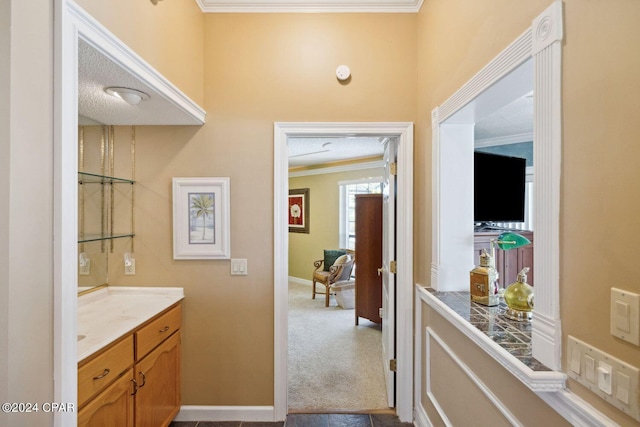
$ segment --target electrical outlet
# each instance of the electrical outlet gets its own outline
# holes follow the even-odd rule
[[[127,262],[125,264],[125,269],[124,274],[127,275],[135,275],[135,260],[136,259],[132,258]]]
[[[83,264],[82,262],[79,266],[79,275],[90,275],[90,272],[91,260],[87,258],[85,258]]]

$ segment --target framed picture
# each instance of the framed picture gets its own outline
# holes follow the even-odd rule
[[[226,177],[217,177],[215,178],[173,178],[173,245],[174,259],[180,260],[191,259],[230,259],[230,200],[229,187],[230,179]]]
[[[290,189],[288,197],[288,218],[289,232],[309,233],[309,188],[303,189]]]

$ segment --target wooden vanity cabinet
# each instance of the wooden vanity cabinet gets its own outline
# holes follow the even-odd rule
[[[181,305],[178,304],[153,318],[123,338],[96,354],[80,362],[78,374],[78,426],[99,426],[148,427],[168,426],[179,411],[181,403],[180,384],[180,339]]]
[[[170,337],[143,359],[136,364],[136,379],[139,385],[138,391],[135,396],[135,427],[152,427],[168,425],[178,413],[180,406],[180,377],[179,373],[180,361],[180,334],[176,333]]]
[[[179,332],[181,315],[181,306],[179,305],[150,322],[136,333],[136,361],[135,372],[138,390],[135,396],[135,427],[141,427],[167,426],[178,413],[181,404],[180,383],[180,336]]]
[[[134,397],[132,394],[133,388],[133,369],[129,369],[117,379],[114,383],[109,386],[97,397],[81,408],[78,414],[78,427],[109,426],[130,427],[134,427]]]

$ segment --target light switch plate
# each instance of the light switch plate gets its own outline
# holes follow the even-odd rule
[[[637,294],[616,288],[611,288],[610,321],[610,334],[638,346],[640,345],[640,294]]]
[[[567,349],[567,375],[587,388],[607,402],[640,422],[640,369],[610,355],[572,336],[568,336]],[[581,362],[580,373],[575,371],[575,354],[581,354]]]
[[[248,274],[247,267],[247,259],[231,259],[231,275],[246,275]]]

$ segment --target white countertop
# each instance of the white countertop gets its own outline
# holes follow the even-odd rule
[[[124,287],[110,286],[78,297],[78,336],[84,336],[77,344],[79,362],[126,334],[172,305],[184,298],[184,288],[170,287]]]

